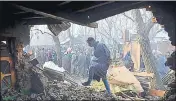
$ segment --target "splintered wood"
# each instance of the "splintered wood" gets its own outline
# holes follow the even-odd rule
[[[132,75],[144,77],[149,77],[153,78],[154,74],[154,73],[141,72],[131,72],[134,74]]]
[[[137,92],[142,92],[144,91],[140,84],[140,83],[136,78],[126,67],[122,66],[123,67],[114,68],[110,68],[108,71],[109,83],[112,85],[122,86],[123,85],[133,85],[133,86]]]

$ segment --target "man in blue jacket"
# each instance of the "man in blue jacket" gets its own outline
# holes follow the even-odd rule
[[[89,77],[86,83],[85,81],[82,85],[87,86],[89,86],[90,85],[92,80],[95,79],[98,81],[100,81],[101,77],[102,79],[102,80],[106,88],[106,92],[107,90],[108,94],[111,94],[110,89],[110,87],[106,77],[107,71],[110,64],[110,52],[108,48],[107,48],[105,44],[101,43],[100,44],[97,40],[96,42],[95,39],[91,37],[89,37],[87,41],[87,42],[90,47],[94,47],[94,56],[98,59],[93,61],[97,63],[96,64],[91,66],[89,70]]]

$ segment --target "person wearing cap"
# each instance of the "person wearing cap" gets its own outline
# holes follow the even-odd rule
[[[90,66],[89,72],[89,76],[87,81],[81,84],[84,86],[88,86],[90,85],[92,80],[94,79],[98,81],[99,82],[101,78],[105,86],[106,90],[108,94],[111,94],[110,89],[110,87],[108,81],[106,77],[107,71],[110,64],[109,62],[110,60],[110,52],[108,48],[107,48],[105,44],[101,43],[100,44],[97,40],[96,42],[95,39],[91,37],[90,36],[87,40],[87,42],[89,46],[94,48],[94,53],[93,53],[96,58],[97,59],[92,61],[96,62],[95,64]]]

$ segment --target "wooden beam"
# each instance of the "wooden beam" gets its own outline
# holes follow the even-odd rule
[[[85,11],[83,15],[82,13],[82,16],[80,17],[85,18],[88,16],[91,18],[84,23],[96,22],[95,21],[103,19],[114,15],[122,13],[129,10],[138,8],[144,5],[145,5],[146,1],[132,1],[128,2],[122,1],[120,2],[116,1],[116,2],[105,5],[98,7],[97,8],[92,10],[92,9]]]
[[[60,24],[63,22],[60,20],[61,21],[49,18],[34,18],[32,19],[24,19],[24,22],[26,22],[26,25],[38,25],[51,24]]]
[[[132,72],[134,76],[135,75],[136,76],[149,77],[153,78],[154,74],[154,73],[141,72]]]
[[[99,5],[96,5],[86,8],[79,10],[73,13],[77,13],[84,12],[91,9],[102,6],[108,4],[115,2],[116,1],[106,1],[108,2],[97,4]]]
[[[71,2],[72,1],[67,1],[63,2],[59,4],[56,5],[58,6],[62,6]]]
[[[23,19],[36,19],[45,18],[47,17],[41,17],[38,16],[34,17],[22,18]]]
[[[27,12],[24,11],[20,12],[12,13],[16,15],[16,14],[20,14],[29,13]]]
[[[31,12],[35,14],[41,15],[45,17],[47,17],[61,21],[68,23],[71,22],[79,25],[86,26],[93,28],[97,28],[98,24],[97,23],[85,24],[78,22],[67,19],[60,17],[50,14],[36,10],[22,6],[14,4],[11,4],[15,7],[18,8],[27,12]]]

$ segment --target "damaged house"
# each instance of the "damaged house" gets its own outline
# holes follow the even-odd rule
[[[14,2],[0,1],[0,35],[1,47],[0,45],[1,53],[0,57],[1,73],[1,99],[6,100],[111,100],[118,99],[113,96],[105,97],[102,92],[98,92],[88,87],[83,87],[78,84],[72,76],[65,72],[53,71],[52,70],[36,66],[39,62],[34,59],[30,59],[30,54],[23,54],[23,48],[30,43],[30,28],[34,25],[47,25],[50,31],[53,33],[52,38],[56,41],[56,45],[57,49],[59,49],[60,41],[56,36],[63,31],[67,30],[70,26],[70,22],[76,24],[93,28],[97,28],[99,26],[95,22],[102,19],[118,14],[119,14],[132,9],[145,8],[148,10],[152,11],[159,24],[164,25],[170,39],[172,45],[176,46],[175,39],[175,33],[176,15],[175,2],[147,2],[131,1],[127,2],[119,1],[64,1],[51,2],[47,1],[41,2]],[[175,70],[175,65],[173,62],[175,59],[175,50],[168,59],[166,63],[172,70]],[[165,99],[173,99],[175,87],[173,81],[169,86],[172,88],[169,90],[169,94],[166,94]],[[125,96],[117,98],[121,100],[129,99],[134,100],[134,97]],[[59,59],[59,67],[63,66],[60,64],[61,59]],[[56,52],[60,54],[60,49]]]

